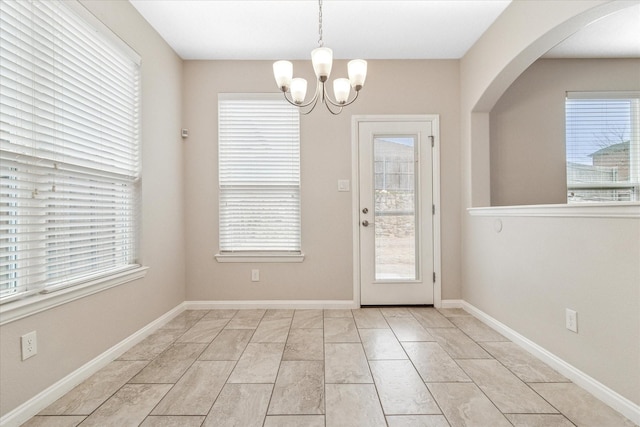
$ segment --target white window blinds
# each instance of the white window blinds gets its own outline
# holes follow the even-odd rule
[[[566,144],[568,203],[586,202],[640,201],[640,92],[568,92],[566,102]]]
[[[279,96],[270,94],[253,94],[249,95],[219,94],[219,243],[221,252],[300,252],[301,247],[300,214],[300,163],[299,112]]]
[[[65,3],[56,1],[1,1],[0,6],[0,161],[1,192],[0,215],[0,301],[5,302],[37,292],[46,292],[73,285],[136,266],[136,237],[139,119],[139,60],[81,17]]]

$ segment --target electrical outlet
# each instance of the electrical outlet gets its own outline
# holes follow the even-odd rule
[[[573,310],[567,308],[565,313],[566,327],[567,329],[576,333],[578,332],[577,327],[577,312]]]
[[[21,336],[21,340],[22,358],[23,361],[37,354],[37,341],[36,330]]]
[[[252,269],[251,274],[251,281],[254,282],[259,282],[260,280],[260,278],[259,269]]]

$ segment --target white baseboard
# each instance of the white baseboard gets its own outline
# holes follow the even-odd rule
[[[441,303],[441,307],[439,307],[445,309],[456,308],[463,308],[463,305],[464,301],[462,300],[442,300]]]
[[[212,309],[355,309],[360,307],[352,300],[258,300],[256,301],[187,301],[184,303],[186,309],[194,310],[201,309],[207,310]]]
[[[606,404],[623,415],[628,418],[636,424],[640,425],[640,406],[634,403],[565,361],[485,313],[467,302],[461,300],[463,309],[470,313],[488,326],[500,333],[530,353],[550,366]]]
[[[21,405],[0,418],[0,427],[16,427],[27,421],[95,373],[116,359],[185,310],[184,302],[176,307],[101,354]]]
[[[309,301],[305,300],[275,301],[186,301],[122,341],[7,414],[0,418],[0,427],[16,427],[25,422],[121,355],[182,312],[187,309],[238,309],[261,308],[294,309],[353,309],[359,307],[354,301],[348,300]],[[442,308],[462,308],[530,353],[552,367],[608,405],[636,423],[640,425],[640,406],[632,402],[591,377],[505,325],[463,300],[442,300]]]

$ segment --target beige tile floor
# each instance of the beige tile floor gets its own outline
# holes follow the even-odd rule
[[[462,426],[498,427],[633,426],[628,420],[461,309],[408,308],[393,307],[352,310],[232,310],[186,311],[27,422],[25,426],[141,426],[146,427],[237,426],[241,427],[356,426],[423,427]]]

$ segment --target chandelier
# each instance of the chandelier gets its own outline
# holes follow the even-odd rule
[[[324,47],[322,27],[322,0],[319,0],[319,47],[311,52],[312,63],[317,79],[316,90],[314,95],[309,101],[305,102],[307,87],[307,81],[302,78],[293,78],[293,64],[287,60],[276,61],[273,65],[274,76],[278,87],[283,93],[285,99],[291,104],[300,108],[303,115],[309,114],[315,107],[319,99],[333,115],[340,114],[343,108],[353,103],[356,99],[365,82],[367,70],[367,61],[359,59],[348,61],[348,78],[338,78],[333,81],[334,101],[329,97],[326,87],[332,68],[333,54],[330,48]],[[352,87],[355,95],[349,100]],[[309,106],[308,110],[302,110]]]

